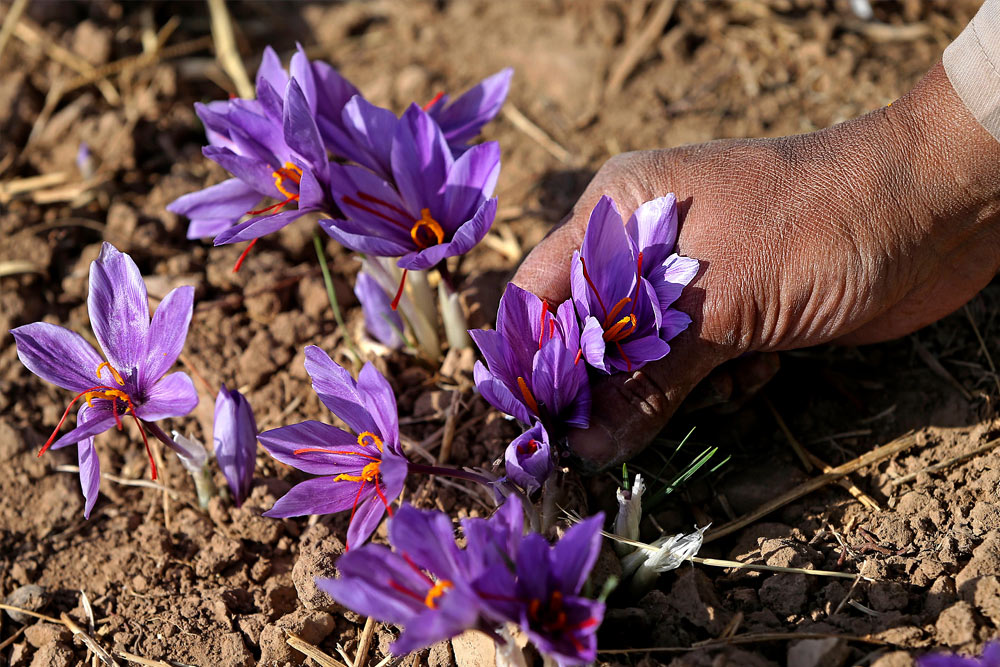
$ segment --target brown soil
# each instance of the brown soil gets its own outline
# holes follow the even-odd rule
[[[993,451],[898,485],[893,479],[976,448],[999,432],[997,376],[970,323],[975,321],[989,351],[998,351],[1000,290],[994,284],[962,312],[903,341],[858,349],[821,349],[784,355],[782,371],[765,393],[800,441],[835,466],[913,429],[917,446],[853,477],[884,509],[868,511],[836,485],[814,493],[729,537],[708,544],[700,555],[866,574],[878,580],[851,588],[849,580],[684,567],[641,598],[613,594],[601,637],[601,648],[688,647],[724,634],[810,633],[870,640],[773,638],[677,652],[603,654],[605,664],[904,665],[931,647],[976,651],[1000,629],[1000,453]],[[778,135],[817,129],[883,105],[908,89],[974,12],[977,2],[875,2],[879,27],[858,23],[845,0],[681,2],[618,96],[596,103],[629,38],[641,29],[643,2],[477,2],[233,5],[240,45],[251,68],[268,42],[287,55],[297,40],[338,67],[376,103],[397,108],[445,89],[458,90],[507,65],[517,69],[510,101],[570,153],[564,163],[502,117],[485,131],[502,145],[501,220],[528,249],[563,215],[602,160],[621,151],[730,137]],[[303,221],[260,243],[237,276],[229,271],[241,249],[185,240],[185,222],[163,209],[172,198],[223,178],[200,154],[202,133],[191,103],[226,96],[231,84],[204,48],[126,70],[109,78],[122,103],[114,104],[92,83],[66,93],[52,109],[46,95],[78,74],[52,59],[56,46],[94,67],[141,53],[143,43],[179,9],[179,25],[166,44],[183,44],[210,34],[202,4],[33,3],[22,22],[36,37],[17,32],[0,59],[0,187],[31,176],[67,172],[68,180],[0,201],[0,262],[27,261],[38,271],[2,277],[0,330],[44,318],[89,335],[85,302],[88,267],[103,239],[134,255],[156,298],[178,283],[196,285],[198,301],[186,355],[208,383],[238,386],[248,395],[262,428],[329,416],[309,389],[300,351],[309,342],[343,355],[313,255],[310,224]],[[27,373],[7,336],[0,357],[0,596],[55,617],[62,611],[87,626],[81,590],[96,614],[95,639],[110,650],[197,665],[301,664],[304,658],[285,643],[287,629],[335,656],[338,644],[353,657],[365,619],[332,605],[310,582],[316,573],[331,574],[347,517],[275,521],[258,516],[300,476],[260,453],[253,495],[241,510],[219,497],[206,514],[197,510],[190,481],[176,461],[167,459],[162,480],[177,496],[107,481],[91,520],[84,521],[77,477],[55,467],[76,464],[73,447],[36,459],[35,452],[61,414],[68,396]],[[675,440],[697,424],[696,445],[716,444],[731,462],[667,499],[652,516],[669,533],[743,514],[808,477],[760,397],[725,415],[678,417],[663,436]],[[434,446],[454,389],[464,392],[452,462],[488,466],[513,432],[468,389],[469,358],[451,358],[442,372],[396,354],[378,362],[398,390],[406,437]],[[0,664],[78,665],[88,651],[58,625],[0,616]],[[489,323],[514,260],[484,245],[462,263],[474,325]],[[98,438],[102,469],[123,479],[144,479],[146,458],[128,429]],[[416,503],[462,516],[483,513],[484,505],[454,486],[417,480],[407,493]],[[341,302],[357,335],[361,317],[349,288],[357,264],[329,242]],[[437,645],[406,664],[477,664],[476,641]],[[582,482],[589,511],[612,508],[614,480],[607,475]],[[90,144],[98,172],[84,187],[73,161],[81,140]],[[207,393],[194,417],[174,426],[205,436],[214,401]],[[368,658],[371,665],[384,657],[394,631],[378,625]],[[661,455],[648,451],[633,467],[656,471]],[[923,360],[930,355],[956,380],[949,383]],[[658,533],[649,519],[642,526],[650,541]]]

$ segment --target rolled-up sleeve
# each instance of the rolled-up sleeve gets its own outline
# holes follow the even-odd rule
[[[943,65],[952,86],[974,116],[994,138],[1000,140],[1000,0],[985,0],[979,11],[958,37],[946,49],[943,56]]]

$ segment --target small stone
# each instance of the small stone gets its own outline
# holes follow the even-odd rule
[[[942,612],[938,618],[936,626],[938,640],[949,646],[958,646],[972,641],[975,637],[976,624],[972,606],[967,601],[959,601]]]
[[[872,663],[871,667],[913,667],[915,663],[913,659],[907,651],[893,651],[882,656]]]
[[[794,642],[789,645],[787,657],[787,667],[841,667],[847,659],[850,653],[850,649],[844,640],[833,637],[821,639],[810,639]]]
[[[451,644],[447,639],[433,644],[429,649],[426,661],[427,667],[454,667],[456,663],[454,659]]]
[[[20,587],[11,592],[4,600],[4,604],[21,608],[30,611],[37,612],[44,608],[49,600],[49,595],[45,589],[35,584],[29,584]],[[7,614],[13,621],[24,624],[34,622],[34,617],[17,611],[6,610]]]
[[[300,609],[281,618],[276,624],[280,628],[290,631],[311,644],[320,644],[334,629],[336,624],[333,616],[327,612]]]

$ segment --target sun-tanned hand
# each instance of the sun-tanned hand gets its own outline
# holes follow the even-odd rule
[[[588,468],[599,469],[628,458],[649,444],[694,386],[719,365],[748,352],[774,352],[836,341],[853,344],[872,343],[899,337],[943,317],[969,300],[993,278],[1000,264],[1000,143],[978,124],[955,93],[939,63],[900,101],[859,118],[810,134],[775,139],[725,140],[673,149],[627,153],[611,159],[599,171],[565,222],[534,249],[519,269],[513,282],[556,304],[568,298],[570,257],[582,241],[589,213],[601,195],[611,195],[626,218],[642,202],[674,191],[680,204],[681,228],[677,252],[701,260],[702,270],[676,305],[695,320],[688,330],[673,340],[669,356],[638,371],[605,377],[595,387],[591,429],[570,433],[570,446]]]

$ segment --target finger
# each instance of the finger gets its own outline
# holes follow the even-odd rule
[[[570,262],[573,252],[579,248],[584,236],[586,221],[571,214],[548,234],[527,256],[515,274],[512,282],[553,305],[559,304],[570,297]]]
[[[595,473],[621,463],[638,453],[648,445],[664,426],[690,391],[718,365],[731,358],[732,352],[727,348],[699,338],[695,331],[689,330],[672,341],[673,349],[667,357],[636,372],[615,374],[601,379],[592,385],[592,400],[594,408],[588,429],[575,429],[569,433],[568,443],[574,466],[587,473]]]
[[[723,364],[712,372],[693,389],[680,408],[681,413],[688,413],[710,408],[720,414],[733,412],[758,393],[761,388],[771,380],[780,368],[780,360],[777,353],[764,352],[746,354]]]

